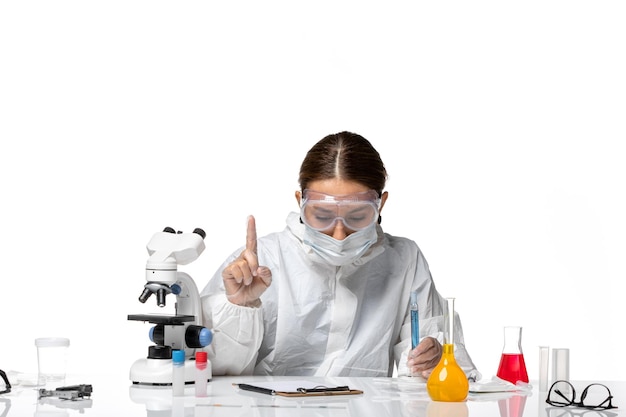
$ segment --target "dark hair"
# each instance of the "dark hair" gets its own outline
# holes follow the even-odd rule
[[[374,190],[381,196],[387,179],[387,172],[379,154],[367,139],[355,133],[344,131],[334,134],[328,135],[315,144],[307,153],[301,165],[299,176],[299,182],[301,190],[305,190],[312,181],[338,178],[357,182]]]

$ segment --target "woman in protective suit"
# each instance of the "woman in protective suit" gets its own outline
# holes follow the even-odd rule
[[[413,240],[383,233],[380,214],[388,198],[385,188],[387,173],[379,154],[367,139],[354,133],[341,132],[325,137],[311,148],[302,163],[299,175],[300,190],[294,193],[300,210],[289,214],[283,231],[257,238],[255,220],[251,215],[248,220],[246,246],[234,252],[224,263],[201,293],[205,326],[214,330],[214,339],[209,348],[214,374],[298,375],[303,376],[392,376],[395,366],[399,375],[420,375],[426,378],[441,359],[444,299],[437,291],[424,256]],[[464,346],[461,323],[457,315],[455,357],[470,379],[480,379],[479,374]],[[418,290],[421,342],[411,351],[409,299],[412,290]]]

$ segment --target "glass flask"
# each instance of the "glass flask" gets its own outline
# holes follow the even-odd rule
[[[469,383],[465,373],[456,361],[454,354],[454,306],[455,298],[446,298],[446,303],[444,313],[444,340],[442,356],[439,363],[434,369],[428,379],[427,384],[427,391],[430,397],[434,401],[451,402],[460,402],[466,400],[469,390]]]
[[[520,381],[528,383],[529,381],[521,345],[522,327],[518,326],[504,326],[504,345],[497,373],[497,377],[515,384]]]

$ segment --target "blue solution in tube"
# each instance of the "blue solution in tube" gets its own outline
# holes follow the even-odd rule
[[[412,350],[418,345],[419,341],[419,316],[417,300],[417,294],[416,290],[411,292],[410,303],[411,326]]]

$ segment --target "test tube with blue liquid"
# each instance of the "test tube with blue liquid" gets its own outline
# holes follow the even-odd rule
[[[417,291],[412,291],[410,295],[410,303],[411,325],[411,336],[412,340],[411,349],[415,349],[415,348],[419,343],[419,315],[417,299]]]

